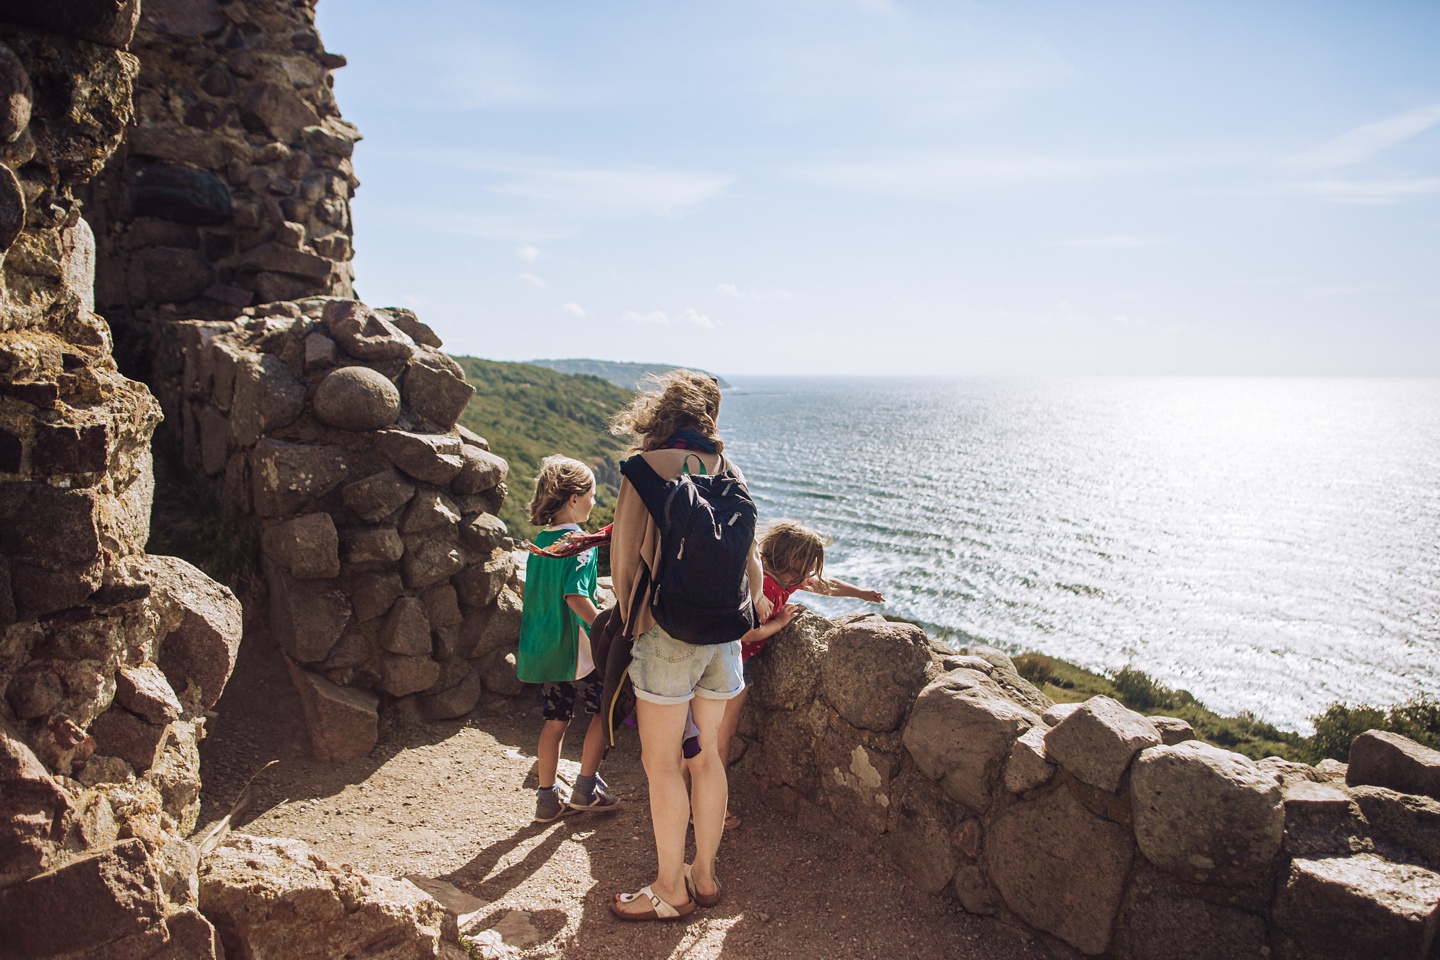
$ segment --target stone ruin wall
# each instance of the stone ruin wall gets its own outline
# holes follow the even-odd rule
[[[231,593],[182,560],[145,555],[153,487],[149,441],[161,413],[151,393],[116,369],[108,325],[93,312],[95,249],[76,196],[120,145],[139,62],[126,51],[139,7],[134,1],[82,0],[60,5],[0,1],[0,427],[0,923],[10,955],[87,955],[102,948],[111,956],[214,956],[214,930],[196,909],[195,848],[182,839],[193,831],[199,811],[198,747],[207,717],[232,669],[240,638],[240,608]]]
[[[135,83],[135,117],[116,155],[90,187],[86,212],[98,246],[95,303],[115,329],[122,366],[149,380],[149,360],[164,332],[163,321],[178,319],[234,319],[242,309],[257,304],[319,296],[353,297],[350,201],[358,184],[350,159],[360,132],[341,118],[331,89],[334,71],[345,59],[325,51],[314,24],[314,0],[146,0],[131,50],[141,63]]]
[[[174,321],[165,328],[155,381],[170,424],[182,435],[186,467],[211,483],[224,507],[246,516],[258,534],[271,633],[287,657],[306,712],[314,753],[325,760],[363,756],[376,744],[381,703],[429,721],[463,716],[473,710],[485,692],[503,698],[520,692],[514,669],[520,614],[518,574],[498,511],[505,494],[506,462],[456,420],[474,392],[456,363],[439,351],[440,339],[406,310],[370,310],[356,300],[318,298],[265,305],[234,321]]]
[[[986,647],[961,656],[933,645],[919,628],[864,614],[831,621],[804,613],[772,640],[759,660],[735,750],[735,770],[800,822],[844,836],[887,856],[925,892],[951,896],[969,912],[994,916],[1053,936],[1086,955],[1145,960],[1230,960],[1268,957],[1290,960],[1433,960],[1440,951],[1440,754],[1395,735],[1372,731],[1355,740],[1348,767],[1330,760],[1314,767],[1273,758],[1257,762],[1194,739],[1187,723],[1171,718],[1146,718],[1105,697],[1057,706],[1017,674],[1007,656]]]

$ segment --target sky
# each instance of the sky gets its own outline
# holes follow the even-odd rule
[[[343,115],[363,131],[353,162],[362,182],[353,205],[358,296],[373,306],[408,305],[439,333],[449,352],[505,360],[576,357],[685,364],[727,374],[1440,376],[1440,2],[1409,2],[901,2],[897,0],[733,0],[723,3],[549,2],[322,0],[317,16],[325,47],[349,58],[334,84]]]

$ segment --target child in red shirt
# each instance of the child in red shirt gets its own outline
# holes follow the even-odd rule
[[[762,537],[760,547],[764,573],[763,592],[772,605],[769,619],[742,636],[741,652],[746,689],[727,702],[719,733],[718,746],[722,762],[728,765],[731,740],[738,728],[740,716],[750,683],[752,658],[762,652],[770,637],[786,626],[801,609],[800,605],[788,602],[793,593],[799,590],[830,596],[851,597],[882,604],[885,600],[878,591],[862,588],[843,581],[823,577],[824,551],[829,539],[793,520],[780,520],[769,525]],[[739,825],[739,820],[727,810],[725,828],[732,829]]]

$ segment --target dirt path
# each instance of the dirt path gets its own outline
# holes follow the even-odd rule
[[[202,750],[202,828],[227,813],[245,780],[269,759],[281,760],[257,781],[256,818],[240,827],[249,834],[303,838],[329,860],[372,873],[437,878],[484,902],[466,925],[496,956],[616,958],[923,958],[1033,960],[1075,956],[1055,943],[1033,940],[1012,928],[962,912],[953,901],[918,892],[887,863],[855,852],[835,839],[809,833],[786,816],[769,811],[742,783],[732,784],[732,807],[744,818],[741,828],[727,834],[721,851],[722,904],[680,924],[621,924],[606,909],[613,893],[638,888],[653,879],[653,842],[636,736],[622,739],[601,770],[624,804],[607,814],[572,814],[550,824],[533,824],[533,753],[539,713],[475,714],[463,721],[385,731],[370,757],[328,766],[309,759],[298,701],[265,638],[248,639]],[[572,736],[565,755],[578,757],[579,736]],[[574,778],[574,761],[562,764],[562,779]]]

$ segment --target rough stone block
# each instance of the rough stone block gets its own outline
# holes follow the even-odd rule
[[[1440,752],[1423,746],[1399,734],[1371,729],[1357,737],[1351,748],[1346,779],[1351,786],[1372,785],[1440,800]]]
[[[953,798],[978,812],[988,810],[996,780],[1015,740],[1039,721],[1032,711],[1006,698],[999,687],[978,671],[961,669],[944,675],[921,690],[903,734],[904,744],[923,774],[941,782],[942,788]]]
[[[126,164],[126,199],[131,217],[152,217],[194,226],[210,226],[228,223],[233,217],[232,197],[228,188],[222,179],[211,172],[179,164],[140,161]]]
[[[492,514],[480,513],[465,520],[460,527],[460,536],[463,543],[480,554],[486,554],[503,545],[508,534],[508,530],[504,522]]]
[[[948,800],[931,782],[913,779],[896,798],[889,816],[886,845],[891,858],[919,889],[929,894],[940,894],[950,885],[958,864],[950,840],[953,824],[953,810]]]
[[[228,957],[283,957],[287,960],[332,960],[337,957],[431,958],[445,956],[445,941],[458,939],[454,917],[438,902],[407,880],[366,875],[333,866],[300,841],[234,835],[209,858],[201,882],[201,910],[216,924]]]
[[[496,597],[492,606],[484,609],[475,609],[465,612],[461,626],[462,649],[466,650],[465,656],[481,657],[493,651],[503,649],[514,649],[518,644],[523,606],[521,598],[508,588],[504,588]]]
[[[404,544],[395,528],[386,526],[372,527],[351,527],[340,530],[339,534],[344,562],[352,566],[370,564],[390,564],[399,560],[404,554]]]
[[[455,588],[448,583],[426,589],[421,595],[431,625],[435,627],[446,626],[458,626],[463,620]]]
[[[402,697],[428,690],[433,687],[440,674],[440,665],[427,657],[421,657],[387,654],[382,657],[381,668],[381,679],[377,688],[394,697]]]
[[[1160,735],[1147,719],[1108,697],[1098,696],[1089,699],[1045,735],[1047,755],[1082,781],[1110,792],[1116,791],[1134,756],[1144,749],[1162,744]]]
[[[376,522],[396,512],[414,496],[417,488],[394,469],[387,469],[345,486],[340,493],[346,506],[362,519],[368,522]]]
[[[484,608],[492,604],[515,570],[514,560],[508,554],[498,553],[479,563],[470,564],[453,578],[461,603],[472,608]]]
[[[467,666],[467,672],[459,683],[438,693],[425,695],[420,698],[421,713],[427,720],[436,721],[457,718],[470,713],[475,707],[484,689],[478,670],[472,666]]]
[[[378,361],[409,358],[415,351],[414,342],[388,319],[355,300],[332,300],[325,305],[322,316],[325,327],[343,351],[354,358],[365,361]]]
[[[163,919],[159,879],[145,844],[140,839],[128,839],[109,849],[67,863],[54,870],[0,890],[0,930],[6,931],[4,948],[16,957],[104,956],[109,945],[157,926]],[[65,922],[42,922],[47,918],[63,918]]]
[[[110,444],[109,430],[106,424],[50,424],[37,421],[31,456],[31,467],[34,473],[46,476],[102,472],[106,469]]]
[[[821,784],[821,802],[830,808],[838,820],[863,835],[880,836],[890,825],[894,779],[900,768],[898,743],[888,744],[892,749],[888,751],[881,745],[860,743],[857,732],[838,725],[827,730],[813,747],[814,761]],[[949,879],[948,874],[940,887]]]
[[[335,645],[352,616],[351,600],[335,580],[298,580],[267,562],[264,566],[267,583],[270,589],[269,619],[273,636],[285,652],[300,663],[312,663],[324,660]]]
[[[1095,955],[1107,950],[1133,855],[1133,843],[1126,829],[1091,814],[1063,787],[1043,794],[1035,800],[1018,802],[1001,814],[988,830],[986,865],[1007,906],[1026,922],[1056,936],[1085,953]]]
[[[159,640],[156,661],[171,686],[187,704],[192,696],[198,712],[211,709],[218,700],[233,670],[242,636],[243,612],[239,602],[231,591],[185,561],[172,557],[146,556],[142,576],[152,585],[152,597],[167,604],[177,625]]]
[[[417,538],[406,538],[406,551],[401,562],[401,569],[406,585],[412,589],[420,590],[445,582],[465,568],[464,556],[457,542],[449,537],[421,535]]]
[[[339,686],[287,660],[293,684],[299,693],[315,758],[326,762],[351,760],[367,755],[374,747],[378,739],[378,697],[370,692]]]
[[[155,765],[167,736],[167,726],[152,724],[119,706],[112,706],[96,719],[90,731],[95,741],[97,754],[122,758],[139,773],[144,773]]]
[[[37,873],[45,868],[63,841],[66,823],[72,811],[71,799],[49,774],[36,756],[0,717],[0,886]]]
[[[247,127],[254,131],[267,133],[284,144],[297,144],[301,141],[303,129],[318,124],[319,118],[313,107],[293,89],[261,81],[249,87],[240,98],[240,114]]]
[[[452,428],[476,391],[468,382],[458,363],[441,353],[430,351],[416,354],[407,367],[403,382],[403,392],[406,404],[424,419],[446,430]]]
[[[1412,960],[1430,956],[1440,921],[1440,875],[1419,867],[1390,863],[1374,856],[1361,856],[1292,860],[1289,876],[1276,898],[1273,921],[1278,937],[1278,957],[1282,960]]]
[[[772,637],[753,665],[754,682],[750,697],[757,705],[772,709],[801,709],[814,702],[821,672],[821,662],[827,648],[826,641],[835,629],[834,623],[807,610],[797,615],[787,626]]]
[[[1377,849],[1394,859],[1414,862],[1440,872],[1440,802],[1418,795],[1405,794],[1379,787],[1363,785],[1353,788],[1354,801],[1364,816]]]
[[[1195,895],[1166,874],[1141,866],[1134,873],[1127,893],[1121,922],[1128,930],[1133,960],[1260,960],[1270,955],[1265,918],[1227,904],[1207,901]]]
[[[1136,761],[1131,782],[1136,841],[1147,859],[1160,868],[1190,881],[1238,884],[1263,879],[1279,852],[1285,824],[1279,781],[1247,758],[1195,740],[1173,746],[1158,746],[1145,750]]]
[[[163,674],[155,665],[149,663],[137,666],[121,666],[117,672],[115,700],[123,707],[151,724],[162,725],[180,718],[183,708],[178,698]]]
[[[452,535],[455,527],[460,520],[460,515],[452,501],[433,487],[426,487],[419,490],[410,502],[399,528],[402,533],[409,534],[441,530]]]
[[[1049,727],[1054,727],[1083,705],[1079,702],[1064,702],[1055,704],[1042,712],[1042,720]]]
[[[463,465],[460,438],[454,434],[423,434],[388,428],[376,434],[376,444],[381,453],[403,472],[416,479],[443,487],[457,474]]]
[[[997,648],[981,645],[970,648],[970,655],[987,663],[990,667],[986,672],[1006,693],[1007,698],[1039,714],[1054,705],[1053,701],[1019,673],[1010,657]]]
[[[397,598],[404,594],[404,586],[398,574],[388,571],[356,574],[349,578],[350,591],[357,619],[361,621],[369,621],[381,616],[389,611]]]
[[[508,462],[486,449],[466,442],[461,451],[462,467],[451,481],[450,489],[458,495],[466,496],[477,494],[490,490],[505,481],[508,474]]]
[[[254,512],[263,518],[296,514],[312,502],[342,484],[347,478],[349,468],[342,449],[336,446],[291,443],[265,438],[256,443],[251,455]]]
[[[282,567],[294,577],[302,580],[335,578],[340,574],[339,535],[329,513],[315,512],[267,527],[262,536],[262,548],[268,558]]]
[[[296,378],[282,358],[273,354],[247,355],[236,368],[234,389],[230,413],[230,423],[235,443],[242,448],[254,445],[258,440],[294,422],[305,409],[306,387]]]
[[[1161,716],[1148,716],[1148,720],[1159,734],[1163,745],[1173,745],[1191,740],[1196,739],[1192,724],[1180,718]]]
[[[931,661],[928,638],[920,628],[910,624],[893,623],[873,615],[856,619],[840,626],[830,635],[826,653],[822,659],[821,693],[847,722],[863,729],[885,732],[899,729],[925,680]]]
[[[1014,741],[1005,765],[1004,778],[1006,789],[1017,795],[1042,786],[1053,778],[1056,767],[1047,760],[1045,748],[1045,735],[1048,729],[1042,724],[1036,724]]]
[[[393,603],[380,628],[379,643],[386,650],[392,653],[410,656],[430,656],[432,652],[431,627],[423,602],[419,598],[402,596]]]

